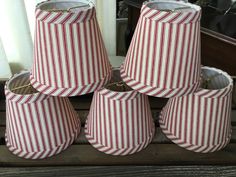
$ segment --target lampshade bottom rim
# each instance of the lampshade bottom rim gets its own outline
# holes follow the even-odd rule
[[[218,144],[210,144],[198,145],[187,142],[184,142],[184,140],[180,138],[175,136],[175,135],[165,128],[165,125],[163,121],[162,120],[162,116],[160,112],[159,121],[160,127],[162,131],[166,136],[169,139],[174,143],[180,147],[181,147],[190,151],[198,152],[199,153],[209,153],[221,150],[222,149],[230,142],[232,132],[232,128],[228,136],[228,137],[223,140],[225,141],[223,141]]]
[[[191,85],[186,87],[174,88],[165,88],[150,86],[152,85],[147,85],[143,83],[132,78],[125,74],[123,66],[121,66],[121,76],[124,82],[130,87],[135,90],[139,91],[139,92],[150,96],[166,98],[177,97],[183,96],[192,93],[197,90],[200,86],[200,82],[197,82]]]
[[[75,130],[73,134],[65,141],[59,145],[56,146],[50,149],[46,149],[38,151],[26,151],[16,147],[12,147],[14,146],[9,143],[6,133],[5,136],[6,146],[8,147],[9,151],[10,151],[14,154],[20,157],[27,159],[42,159],[50,157],[55,155],[58,154],[66,149],[75,141],[79,134],[81,129],[80,125],[80,121],[78,119],[78,126]],[[47,156],[40,156],[42,154],[50,154]],[[39,156],[39,158],[36,157],[38,157]],[[34,158],[35,156],[36,158]]]
[[[155,134],[155,125],[153,121],[152,123],[152,130],[148,138],[147,138],[142,142],[134,146],[125,148],[114,148],[103,145],[101,143],[97,142],[94,143],[95,139],[91,136],[89,134],[87,131],[87,122],[86,120],[85,129],[85,135],[87,139],[89,142],[93,147],[101,152],[111,155],[119,156],[130,155],[140,151],[146,148],[151,142]]]
[[[93,92],[98,89],[104,85],[110,80],[111,76],[111,72],[110,72],[103,78],[96,82],[81,86],[69,87],[60,87],[50,86],[43,84],[38,81],[31,75],[30,76],[30,82],[35,89],[40,92],[47,95],[55,96],[59,96],[66,97],[82,95],[87,94]]]

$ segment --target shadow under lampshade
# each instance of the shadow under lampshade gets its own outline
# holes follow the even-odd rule
[[[80,131],[80,121],[78,116],[68,98],[48,96],[40,93],[31,86],[30,85],[30,72],[25,71],[13,76],[5,85],[6,105],[6,145],[13,154],[28,159],[43,159],[57,154],[66,149],[77,137]]]
[[[112,67],[111,67],[98,24],[94,5],[90,2],[85,0],[71,0],[67,1],[59,0],[52,0],[50,1],[46,1],[37,5],[35,14],[36,20],[35,42],[34,53],[34,60],[32,72],[30,78],[32,86],[39,91],[47,95],[60,96],[73,96],[86,94],[100,88],[110,79]]]
[[[217,151],[222,149],[229,143],[231,136],[231,112],[232,96],[233,82],[230,76],[226,73],[218,69],[210,67],[202,67],[203,82],[209,79],[207,88],[204,87],[199,89],[193,93],[181,97],[171,98],[161,112],[159,122],[162,130],[171,141],[184,148],[192,151],[205,153]]]
[[[124,81],[132,88],[144,94],[156,97],[167,97],[165,98],[180,96],[191,93],[199,87],[200,69],[200,25],[201,9],[199,6],[179,1],[172,1],[160,0],[158,1],[148,1],[144,3],[141,9],[141,13],[129,48],[126,57],[126,59],[121,67],[121,74]]]

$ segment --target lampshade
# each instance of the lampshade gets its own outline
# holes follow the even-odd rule
[[[32,86],[39,91],[47,95],[60,96],[71,96],[80,95],[92,92],[105,84],[110,79],[111,71],[111,67],[96,18],[96,14],[94,6],[91,2],[84,0],[71,0],[67,1],[61,0],[50,0],[37,5],[35,16],[36,16],[36,30],[35,35],[34,62],[32,72],[30,77]]]
[[[185,95],[191,93],[199,87],[200,69],[200,24],[201,10],[199,6],[179,1],[153,0],[155,1],[145,1],[141,9],[141,14],[129,48],[126,57],[126,59],[121,67],[121,74],[124,81],[135,90],[148,95],[158,97],[172,97]]]
[[[68,98],[47,96],[38,92],[29,85],[29,78],[30,74],[27,70],[21,73],[14,75],[6,84],[5,88],[6,102],[6,144],[10,151],[17,156],[29,159],[42,159],[59,153],[67,148],[76,138],[80,130],[80,121],[77,114],[74,110]]]
[[[217,151],[223,148],[229,143],[231,135],[231,108],[232,96],[233,82],[228,74],[218,69],[209,67],[202,67],[203,81],[202,88],[191,94],[181,97],[171,98],[161,112],[159,122],[163,132],[165,133],[168,138],[178,145],[192,151],[205,153]]]
[[[103,88],[94,92],[94,94],[88,118],[86,122],[85,129],[85,133],[88,140],[96,149],[107,154],[116,155],[125,155],[132,154],[136,152],[140,151],[146,147],[151,141],[154,135],[155,128],[151,113],[148,97],[133,90],[129,88],[121,82],[121,79],[114,79],[114,75],[119,77],[118,71],[114,69],[114,74],[113,78],[114,80]]]

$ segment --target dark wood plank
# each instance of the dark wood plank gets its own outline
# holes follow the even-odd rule
[[[0,81],[0,99],[5,99],[4,91],[5,81]]]
[[[74,167],[31,167],[23,168],[25,167],[17,168],[0,168],[0,177],[13,177],[17,176],[22,177],[50,177],[54,176],[59,177],[99,177],[97,176],[110,177],[112,176],[117,177],[132,177],[136,176],[145,177],[156,177],[156,176],[175,177],[176,176],[181,177],[231,177],[235,176],[236,172],[236,166],[228,166],[222,167],[224,166],[81,166],[83,167],[77,166],[78,167],[72,166]]]
[[[6,109],[6,104],[4,103],[6,103],[5,99],[0,99],[0,111],[5,111]]]
[[[236,39],[234,39],[218,33],[205,28],[201,28],[201,48],[202,64],[204,65],[216,67],[221,69],[227,72],[232,76],[236,76],[236,72],[235,68],[236,64],[236,52],[235,54],[236,46]]]
[[[18,157],[12,154],[8,150],[6,146],[0,146],[0,166],[13,166],[17,167],[22,166],[63,166],[90,165],[177,165],[175,164],[182,165],[236,165],[236,144],[230,144],[223,150],[217,152],[206,154],[196,153],[188,151],[173,144],[151,144],[145,149],[138,153],[132,155],[126,156],[115,156],[107,155],[103,153],[98,151],[89,145],[72,145],[66,150],[60,154],[47,159],[41,160],[26,160]]]
[[[162,131],[160,127],[156,127],[155,134],[152,141],[152,144],[172,143],[166,136]],[[82,126],[81,131],[78,137],[75,141],[74,144],[89,144],[85,136],[84,130],[84,126],[83,128]],[[0,145],[4,145],[5,143],[5,127],[0,127]],[[230,143],[236,143],[236,127],[232,127],[232,133]]]
[[[0,127],[0,145],[5,145],[5,127]]]
[[[5,126],[6,124],[6,112],[4,111],[0,111],[0,126]]]
[[[232,125],[236,126],[236,110],[232,110],[231,115],[231,119]]]

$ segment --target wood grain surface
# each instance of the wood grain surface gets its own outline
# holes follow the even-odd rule
[[[227,167],[219,166],[95,166],[84,166],[82,167],[74,166],[72,167],[38,167],[16,168],[2,168],[0,172],[0,177],[13,177],[17,176],[22,177],[53,177],[51,176],[60,177],[101,177],[99,176],[106,177],[154,177],[158,176],[165,177],[171,177],[175,176],[182,177],[235,177],[236,171],[236,166],[225,166]]]
[[[95,149],[90,145],[86,145],[82,144],[78,145],[73,145],[63,152],[58,155],[46,159],[40,160],[26,160],[22,158],[17,157],[8,151],[7,147],[2,145],[0,147],[0,166],[16,167],[23,166],[21,167],[34,166],[57,166],[90,165],[236,165],[236,144],[232,143],[227,146],[227,147],[220,151],[212,153],[204,154],[197,153],[189,151],[179,147],[174,144],[151,144],[145,149],[136,154],[125,156],[115,156],[107,155]]]

